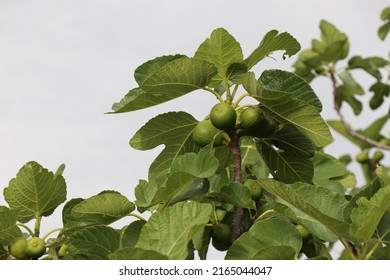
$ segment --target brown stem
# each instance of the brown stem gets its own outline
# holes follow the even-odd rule
[[[332,83],[333,88],[334,108],[338,115],[344,127],[344,128],[349,135],[355,138],[365,142],[374,147],[376,147],[385,150],[390,150],[390,146],[380,143],[370,138],[359,133],[352,129],[348,122],[345,119],[343,113],[342,113],[338,102],[337,89],[337,81],[335,76],[333,72],[331,70],[330,72],[330,76]]]
[[[234,129],[228,133],[231,140],[229,145],[230,149],[233,159],[233,178],[235,182],[242,182],[241,157],[241,153],[239,145],[239,136]],[[244,212],[242,208],[236,206],[233,213],[232,222],[232,243],[244,232],[244,230],[242,223],[243,216]]]

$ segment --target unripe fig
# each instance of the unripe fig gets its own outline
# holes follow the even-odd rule
[[[376,164],[381,161],[384,157],[384,153],[382,151],[378,150],[376,151],[375,151],[372,157],[372,162],[373,160],[374,164]]]
[[[365,163],[369,161],[370,160],[368,154],[368,152],[366,151],[361,151],[361,152],[357,154],[356,159],[359,163]]]
[[[214,145],[216,146],[225,144],[227,142],[222,131],[218,129],[212,124],[210,120],[202,120],[204,121],[199,122],[193,131],[192,136],[193,141],[200,146],[203,147],[209,144],[214,140]]]
[[[32,258],[38,258],[42,256],[46,251],[46,245],[44,240],[38,237],[32,237],[31,239],[27,240],[27,246],[26,251],[28,255]]]
[[[11,243],[8,248],[11,255],[20,260],[25,260],[29,259],[29,255],[28,255],[26,250],[27,248],[27,241],[25,238],[21,237],[19,238],[18,238]]]
[[[224,102],[216,104],[211,110],[210,113],[210,119],[213,125],[217,128],[221,130],[228,131],[234,128],[236,121],[236,112],[234,108],[229,104]]]
[[[246,186],[249,190],[251,194],[251,198],[255,201],[257,201],[261,198],[262,194],[263,191],[261,186],[254,180],[250,179],[248,179],[244,182],[244,186]]]

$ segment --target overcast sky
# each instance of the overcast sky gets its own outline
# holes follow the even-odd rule
[[[194,1],[172,0],[167,1],[95,0],[36,0],[0,0],[0,189],[6,187],[9,181],[26,162],[33,160],[53,171],[63,162],[67,166],[64,174],[68,189],[68,199],[93,195],[105,189],[116,189],[133,200],[133,191],[139,179],[147,178],[148,167],[161,148],[146,152],[133,150],[128,144],[129,139],[147,120],[160,113],[175,110],[187,111],[199,119],[204,117],[215,102],[214,98],[205,92],[197,92],[171,102],[142,111],[116,115],[106,115],[113,103],[119,101],[135,83],[132,73],[138,65],[157,56],[180,53],[192,56],[199,45],[215,28],[224,27],[240,42],[246,56],[259,44],[264,34],[271,29],[290,32],[301,44],[303,49],[309,47],[311,39],[320,37],[318,26],[321,19],[326,19],[348,34],[351,44],[351,54],[388,56],[389,40],[382,42],[377,38],[376,32],[381,23],[379,16],[383,8],[389,5],[389,0],[294,0],[253,1],[245,0],[200,0]],[[312,84],[324,104],[324,118],[335,118],[331,103],[331,89],[328,81],[322,80]],[[266,59],[259,69],[274,68],[290,69],[295,57],[282,61],[280,53],[273,55],[278,60]],[[329,152],[337,155],[346,150],[346,142],[334,135],[337,141],[328,148]],[[44,226],[51,228],[58,226],[55,220],[43,220]],[[356,126],[369,124],[367,116],[356,120]],[[377,118],[386,112],[387,103],[377,115],[369,117]],[[348,144],[349,151],[356,153],[357,149]],[[0,204],[5,203],[1,195]],[[62,207],[54,213],[60,214]]]

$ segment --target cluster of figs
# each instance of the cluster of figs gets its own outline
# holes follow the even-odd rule
[[[260,138],[264,138],[269,136],[276,130],[277,126],[270,116],[263,112],[258,105],[248,106],[244,108],[234,109],[228,102],[222,102],[217,104],[212,108],[208,117],[197,124],[193,131],[192,136],[193,141],[200,146],[203,147],[211,143],[215,146],[226,145],[230,141],[228,133],[235,129],[240,136],[251,136]]]

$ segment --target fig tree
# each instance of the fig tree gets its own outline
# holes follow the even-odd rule
[[[224,102],[216,104],[211,110],[210,113],[210,119],[213,125],[217,128],[221,130],[228,131],[234,128],[236,121],[236,112],[234,108],[229,104]]]
[[[28,255],[26,250],[27,248],[27,241],[25,238],[21,237],[19,238],[18,238],[11,243],[8,248],[11,255],[20,260],[25,260],[29,259],[29,255]]]
[[[46,249],[46,245],[44,240],[38,237],[33,237],[28,240],[27,241],[27,246],[26,251],[29,257],[34,258],[38,258],[42,256],[45,253]]]
[[[203,120],[197,124],[192,133],[192,138],[195,143],[202,147],[203,147],[209,144],[214,140],[214,145],[219,146],[217,145],[222,145],[227,142],[222,131],[218,129],[212,124],[210,120]]]

